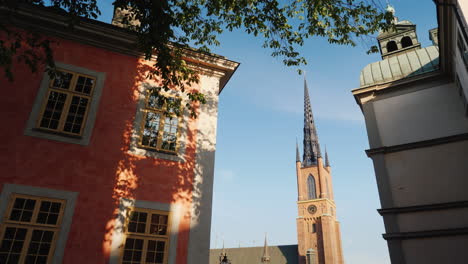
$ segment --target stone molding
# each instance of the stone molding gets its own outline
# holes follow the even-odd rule
[[[468,235],[468,228],[454,228],[450,229],[430,230],[426,231],[408,232],[387,233],[382,235],[385,240],[401,240],[414,239],[427,238],[438,237],[453,236]]]
[[[438,145],[450,143],[455,142],[468,140],[468,133],[461,134],[444,137],[436,138],[428,140],[414,142],[403,144],[391,146],[386,146],[377,148],[369,149],[365,151],[368,157],[371,157],[378,154],[384,154],[398,152],[412,149],[428,147]]]
[[[410,213],[422,211],[444,210],[456,208],[468,208],[468,201],[457,201],[455,202],[430,204],[403,207],[398,207],[386,208],[378,209],[379,214],[383,216],[386,215],[391,214],[395,214]]]

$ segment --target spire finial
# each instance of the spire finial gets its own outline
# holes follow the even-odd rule
[[[268,250],[267,237],[267,233],[265,233],[265,239],[263,253],[262,259],[261,259],[263,263],[267,263],[270,262],[269,249]]]
[[[390,4],[388,0],[387,0],[387,4],[386,11],[391,13],[393,17],[393,19],[392,23],[396,24],[398,23],[398,19],[395,15],[395,11],[396,12],[394,7]]]
[[[224,239],[223,241],[223,245],[222,250],[220,254],[219,259],[220,263],[222,263],[224,262],[222,261],[227,259],[227,254],[225,250],[224,243]]]
[[[330,167],[329,158],[328,159],[328,154],[326,146],[325,147],[325,165],[326,167]]]
[[[296,162],[300,162],[300,154],[298,144],[297,137],[296,139]]]
[[[304,77],[304,127],[303,129],[304,133],[303,148],[304,146],[303,161],[303,165],[306,166],[316,165],[318,160],[321,156],[320,145],[319,147],[318,137],[313,116],[312,111],[307,83],[306,79]]]

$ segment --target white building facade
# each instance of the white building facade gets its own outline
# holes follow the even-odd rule
[[[396,22],[396,32],[383,32],[378,37],[383,60],[369,65],[362,70],[360,78],[361,83],[358,89],[353,90],[353,94],[364,115],[369,141],[370,149],[365,152],[373,161],[382,208],[377,211],[383,216],[386,232],[383,237],[387,240],[392,263],[399,264],[422,263],[446,263],[457,264],[468,263],[468,155],[468,29],[467,24],[468,0],[451,1],[435,0],[439,25],[438,30],[431,30],[429,35],[435,45],[421,49],[415,34],[415,26],[408,21]]]

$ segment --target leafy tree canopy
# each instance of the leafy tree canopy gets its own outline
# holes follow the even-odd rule
[[[393,14],[383,9],[378,1],[370,0],[115,0],[113,4],[117,8],[127,11],[122,22],[139,36],[139,48],[148,59],[157,54],[157,59],[148,78],[159,76],[162,80],[162,89],[167,90],[177,87],[185,92],[185,87],[198,80],[197,73],[186,64],[182,57],[184,50],[189,48],[204,52],[210,52],[209,47],[221,45],[217,37],[225,30],[243,29],[246,33],[263,38],[263,47],[271,49],[273,57],[281,58],[285,66],[300,66],[308,63],[297,50],[307,38],[314,36],[326,37],[330,43],[355,46],[359,38],[373,33],[381,29],[386,30],[390,28]],[[53,74],[54,64],[49,41],[36,37],[24,37],[9,31],[5,26],[0,24],[0,30],[10,35],[10,42],[0,40],[0,66],[4,68],[5,76],[12,79],[12,63],[15,56],[29,66],[35,72],[38,63],[46,63]],[[5,5],[14,10],[15,6],[22,3],[50,6],[64,10],[70,15],[71,27],[78,17],[97,18],[100,14],[96,0],[0,0],[0,5]],[[204,103],[205,99],[202,93],[187,92],[190,100]],[[38,56],[37,49],[44,49],[43,56]],[[376,47],[371,47],[371,51],[377,51]],[[17,54],[21,46],[23,51]],[[192,116],[196,113],[192,110]]]

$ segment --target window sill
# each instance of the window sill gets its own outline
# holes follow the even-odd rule
[[[151,148],[138,145],[131,143],[130,148],[127,153],[140,156],[152,157],[151,158],[161,159],[179,162],[185,162],[183,155],[176,152],[171,152],[160,150],[153,149]]]
[[[68,143],[71,143],[81,145],[88,145],[89,143],[89,138],[86,138],[82,136],[77,136],[59,132],[34,127],[32,128],[26,128],[24,132],[24,135],[50,140]]]
[[[58,131],[54,131],[40,128],[38,127],[32,128],[33,131],[36,131],[40,133],[50,134],[59,136],[69,138],[76,139],[80,139],[84,138],[80,135],[74,135]]]

